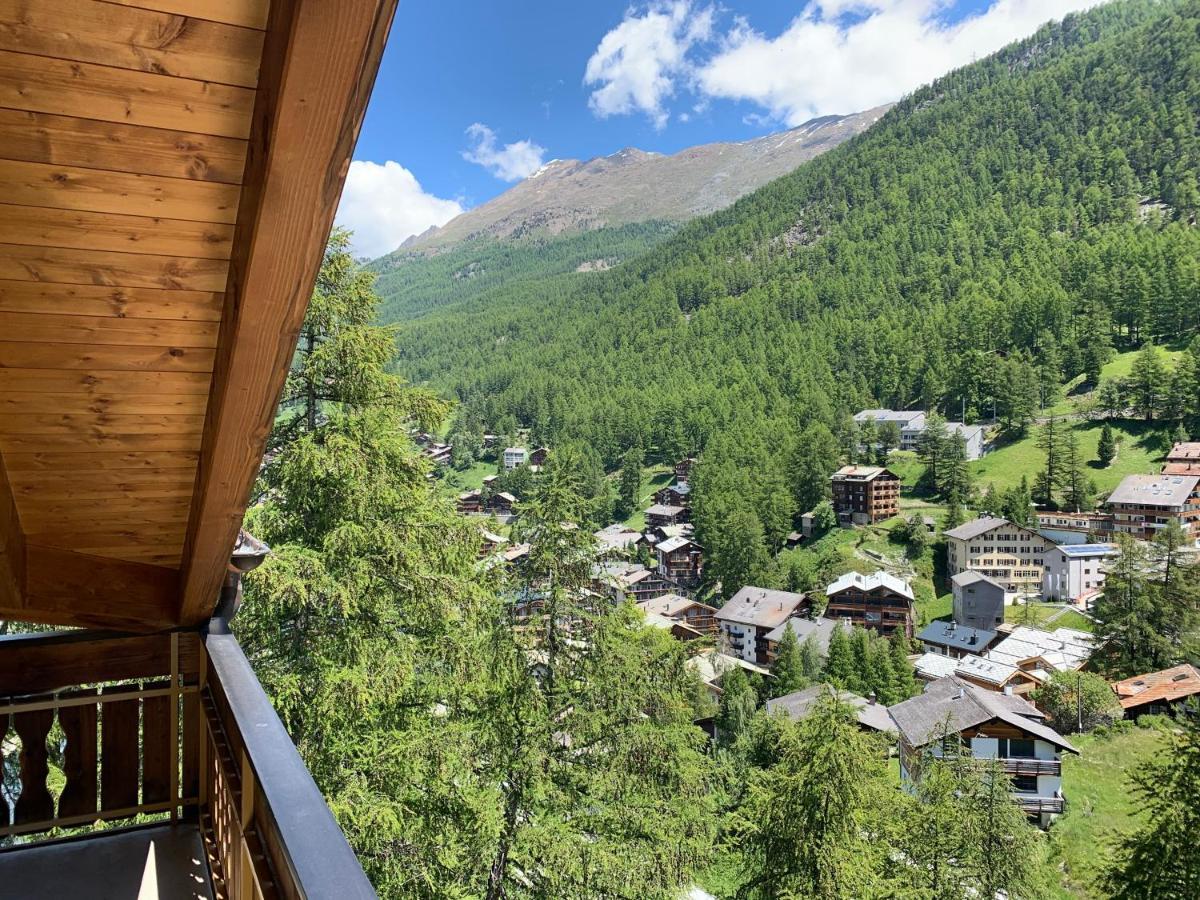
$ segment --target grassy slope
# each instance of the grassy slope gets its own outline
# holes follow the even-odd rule
[[[1068,810],[1049,831],[1050,861],[1062,874],[1061,898],[1098,898],[1104,896],[1095,887],[1095,879],[1109,856],[1107,846],[1115,835],[1129,830],[1136,822],[1137,802],[1130,789],[1126,775],[1160,752],[1166,738],[1164,731],[1152,728],[1137,728],[1129,732],[1106,736],[1084,735],[1072,737],[1072,742],[1081,753],[1078,757],[1068,755],[1064,760],[1063,791],[1068,800]]]

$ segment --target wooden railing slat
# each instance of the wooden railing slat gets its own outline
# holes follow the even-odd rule
[[[170,799],[171,783],[171,748],[173,720],[171,713],[172,695],[145,697],[142,701],[142,803],[155,803]],[[159,690],[171,687],[169,680],[143,684],[144,689]]]
[[[67,782],[59,799],[58,816],[62,818],[90,814],[97,812],[97,777],[98,761],[97,742],[98,704],[94,702],[88,705],[74,705],[60,708],[58,712],[59,720],[66,739],[64,754],[64,773]],[[61,695],[62,699],[90,697],[97,698],[96,690],[67,692]]]
[[[14,824],[20,824],[52,819],[54,814],[53,800],[46,783],[48,772],[48,753],[46,740],[54,719],[54,710],[46,709],[13,714],[13,727],[21,741],[20,761],[21,791],[14,808]]]
[[[107,702],[104,706],[102,715],[101,808],[105,810],[138,806],[139,766],[139,700],[135,697],[129,700]],[[106,695],[116,695],[137,691],[134,687],[107,687],[102,691]]]
[[[6,798],[0,796],[0,828],[7,827],[10,823],[10,819],[9,806]],[[4,746],[7,742],[10,720],[10,716],[7,714],[0,716],[0,747]]]

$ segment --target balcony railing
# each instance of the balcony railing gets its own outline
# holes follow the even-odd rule
[[[128,822],[136,817],[199,830],[214,895],[226,898],[314,897],[367,898],[374,892],[234,637],[180,632],[143,635],[82,631],[0,637],[0,743],[16,756],[18,773],[11,806],[0,797],[0,836],[20,843],[5,853],[6,874],[19,871],[23,851],[50,846],[36,841],[38,833],[83,829],[82,840],[103,840],[108,832],[86,833],[96,822]],[[56,797],[50,786],[50,765],[61,768],[63,786]]]
[[[1066,803],[1065,798],[1059,797],[1043,797],[1014,794],[1024,811],[1029,815],[1052,814],[1060,814],[1064,812]]]
[[[1009,775],[1018,776],[1061,776],[1061,760],[1048,760],[1021,758],[1004,758],[1000,760],[1004,772]]]

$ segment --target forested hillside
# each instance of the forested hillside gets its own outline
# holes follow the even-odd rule
[[[584,279],[584,273],[605,271],[637,256],[674,233],[678,226],[667,222],[645,222],[554,237],[546,236],[507,240],[484,238],[468,241],[436,255],[398,251],[373,262],[369,268],[378,275],[375,287],[382,299],[380,315],[384,323],[410,320],[442,306],[467,304],[480,297],[490,304],[503,304],[508,297],[521,302],[532,299],[554,299]]]
[[[586,438],[611,462],[629,445],[694,447],[752,412],[786,423],[815,415],[827,419],[870,399],[897,407],[921,402],[977,412],[990,404],[1008,359],[1051,357],[1065,377],[1095,366],[1111,345],[1186,334],[1200,320],[1196,110],[1200,100],[1200,4],[1136,0],[1073,17],[922,89],[893,109],[876,127],[716,215],[697,221],[655,251],[571,292],[454,309],[400,331],[398,364],[407,375],[452,392],[487,422],[511,415],[548,439]]]

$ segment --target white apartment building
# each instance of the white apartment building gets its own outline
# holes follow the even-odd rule
[[[504,450],[503,457],[503,465],[506,470],[514,469],[527,464],[529,456],[528,448],[520,447],[509,447]]]
[[[1003,585],[1009,600],[1022,595],[1041,595],[1045,567],[1048,554],[1056,548],[1053,543],[1036,532],[999,517],[984,517],[973,520],[946,532],[949,573],[951,577],[967,570],[978,571]]]

